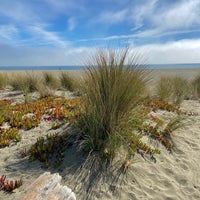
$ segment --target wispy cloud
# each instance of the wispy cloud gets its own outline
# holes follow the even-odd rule
[[[26,0],[20,0],[16,1],[12,1],[12,3],[9,2],[11,1],[1,1],[0,12],[0,16],[6,18],[6,20],[15,23],[30,23],[40,19],[39,15],[40,16],[43,12],[39,11],[39,4],[28,3]]]
[[[150,0],[152,1],[147,1],[143,2],[137,6],[134,6],[129,8],[130,10],[129,19],[133,21],[133,28],[132,26],[131,30],[134,31],[144,26],[146,22],[146,21],[150,20],[151,22],[151,18],[155,15],[155,12],[158,0]],[[152,22],[151,23],[152,25]]]
[[[78,2],[73,0],[44,0],[44,3],[48,6],[51,11],[51,13],[58,14],[60,14],[68,16],[78,16],[84,13],[88,8],[85,4],[88,2],[84,0],[79,0]]]
[[[68,29],[69,31],[73,31],[74,30],[76,26],[76,22],[75,18],[69,18],[67,22],[68,22]]]
[[[120,35],[114,35],[106,37],[99,38],[85,39],[81,39],[74,42],[79,42],[102,41],[107,41],[118,40],[116,41],[124,40],[124,39],[128,41],[129,39],[144,38],[158,38],[163,36],[167,36],[180,34],[195,33],[199,33],[200,31],[200,29],[188,30],[183,30],[171,31],[167,31],[163,32],[162,30],[158,29],[151,29],[153,30],[142,31],[144,32],[139,32],[134,34]]]
[[[95,23],[111,24],[115,24],[123,22],[126,19],[127,9],[122,9],[124,10],[114,11],[116,12],[112,11],[113,12],[109,11],[106,11],[105,13],[105,11],[100,14],[101,15],[96,17],[98,18],[95,18]]]
[[[40,26],[34,25],[36,26],[29,26],[28,29],[34,37],[38,44],[39,45],[48,45],[46,46],[50,45],[57,46],[64,48],[62,47],[67,47],[69,44],[69,42],[65,40],[61,39],[61,37],[59,37],[58,33],[50,31],[44,30],[46,29],[41,26]]]
[[[43,47],[23,47],[21,46],[17,47],[13,47],[9,45],[0,45],[0,66],[55,66],[72,65],[70,66],[77,65],[84,65],[85,61],[88,57],[94,50],[93,48],[83,47],[75,48],[71,47],[67,48],[63,48]]]
[[[166,29],[172,29],[185,28],[189,28],[195,25],[200,24],[200,22],[198,19],[200,16],[200,1],[198,0],[183,0],[178,3],[175,3],[175,5],[170,7],[170,9],[167,9],[163,11],[160,13],[160,17],[156,18],[155,20],[158,24],[156,25],[162,25],[163,28],[166,27]]]
[[[167,4],[167,1],[151,0],[153,1],[145,1],[137,6],[131,4],[127,9],[116,12],[107,12],[99,18],[99,22],[103,22],[106,24],[111,24],[123,22],[128,22],[133,24],[128,34],[117,34],[111,35],[104,37],[92,38],[87,38],[78,40],[79,42],[100,41],[116,40],[127,39],[136,39],[141,38],[150,39],[155,38],[159,39],[159,38],[167,36],[171,36],[170,40],[175,36],[180,34],[185,35],[189,33],[199,33],[200,31],[199,27],[200,23],[199,19],[200,17],[200,0],[181,0],[175,1],[171,4]]]
[[[196,29],[198,33],[199,32],[197,27],[200,23],[199,19],[200,17],[200,1],[198,0],[183,0],[175,1],[174,3],[166,5],[166,1],[164,6],[157,0],[155,0],[150,3],[148,3],[139,8],[135,10],[135,15],[134,19],[136,20],[136,24],[141,24],[141,26],[143,25],[148,22],[148,26],[146,25],[146,27],[141,31],[136,34],[136,36],[146,37],[159,36],[163,36],[171,34],[177,34],[181,32],[186,33],[190,31],[195,32]],[[136,30],[134,26],[132,30]],[[167,34],[164,33],[167,32]]]
[[[16,26],[12,25],[0,25],[0,42],[3,43],[7,42],[10,43],[15,43],[15,39],[17,38],[18,34],[18,28],[17,30]]]
[[[79,0],[78,2],[73,0],[39,0],[35,1],[19,0],[15,1],[7,0],[0,0],[0,45],[4,44],[4,46],[0,46],[0,52],[4,57],[1,56],[0,63],[5,63],[9,64],[12,60],[22,64],[23,62],[36,64],[32,58],[41,63],[46,64],[50,61],[54,63],[53,58],[59,63],[59,59],[64,64],[71,63],[65,59],[73,60],[70,58],[84,56],[96,46],[104,46],[111,41],[111,43],[128,43],[136,49],[149,52],[150,62],[175,62],[175,59],[180,62],[193,62],[200,61],[199,35],[200,31],[200,0],[125,0],[121,1],[115,0],[94,0],[92,4],[90,0]],[[9,56],[4,56],[6,51]]]
[[[6,45],[0,45],[0,54],[1,66],[13,66],[17,65],[22,66],[33,66],[52,65],[84,65],[91,54],[94,53],[95,47],[74,47],[62,48],[40,47],[14,47]],[[141,54],[146,61],[147,59],[147,64],[177,63],[200,63],[200,54],[199,56],[200,48],[200,39],[195,39],[191,40],[181,40],[173,42],[161,43],[138,46],[133,45],[129,46],[131,51]]]

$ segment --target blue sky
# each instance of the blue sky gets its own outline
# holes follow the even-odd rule
[[[200,63],[200,0],[75,0],[0,0],[0,66],[17,66],[66,65],[81,65],[88,55],[98,48],[111,46],[114,47],[121,47],[129,45],[130,49],[143,55],[147,63]]]

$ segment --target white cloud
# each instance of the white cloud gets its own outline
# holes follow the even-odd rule
[[[0,44],[7,44],[11,46],[0,46],[0,65],[70,65],[74,62],[81,65],[79,58],[87,56],[88,52],[93,50],[93,47],[89,48],[80,47],[78,48],[73,47],[71,42],[66,39],[57,31],[52,29],[55,21],[63,17],[67,23],[69,31],[73,31],[78,25],[85,31],[91,27],[93,28],[92,36],[95,36],[94,23],[92,24],[87,19],[91,17],[96,24],[97,21],[100,29],[103,24],[109,26],[116,25],[123,22],[128,27],[132,26],[132,30],[123,30],[125,34],[119,36],[117,32],[107,37],[87,39],[81,40],[77,38],[76,44],[82,44],[79,42],[87,42],[84,44],[96,44],[97,40],[102,45],[111,40],[121,41],[126,40],[139,41],[151,42],[154,38],[155,44],[136,46],[135,49],[144,53],[150,63],[169,63],[200,62],[200,39],[172,41],[164,44],[155,43],[162,37],[171,36],[171,41],[174,35],[188,33],[200,33],[200,0],[179,0],[173,1],[163,0],[137,0],[135,4],[130,1],[104,0],[102,5],[99,0],[93,2],[98,3],[99,7],[92,5],[88,6],[90,1],[80,0],[78,5],[75,0],[54,0],[34,1],[20,0],[16,1],[6,0],[0,0],[0,13],[1,21],[5,23],[0,26]],[[84,27],[77,23],[77,19],[80,20],[85,19]],[[39,46],[38,48],[34,47],[20,47],[20,45],[33,46]],[[104,34],[109,34],[106,29]]]
[[[11,1],[13,2],[7,1],[3,1],[1,0],[0,5],[1,3],[0,10],[0,16],[6,17],[8,20],[12,20],[12,22],[19,23],[32,23],[35,21],[39,21],[41,16],[43,12],[42,12],[38,10],[39,4],[37,4],[33,5],[28,2],[25,0]]]
[[[113,12],[109,11],[104,11],[99,15],[101,16],[97,16],[96,20],[95,18],[95,23],[99,23],[98,22],[106,24],[115,24],[121,22],[122,22],[126,19],[127,9],[122,9],[124,10],[120,10],[116,12],[112,11]]]
[[[69,16],[78,16],[87,10],[87,7],[85,7],[85,0],[79,0],[78,2],[73,0],[44,0],[45,4],[48,5],[48,6],[51,11],[51,15],[52,13],[57,14],[61,14]]]
[[[69,47],[67,48],[60,48],[38,47],[14,47],[6,45],[0,45],[0,66],[60,66],[67,65],[71,66],[76,65],[82,65],[85,63],[85,59],[87,59],[88,55],[90,55],[93,50],[93,48],[82,47],[78,48]]]
[[[199,19],[200,17],[200,0],[181,0],[178,2],[174,2],[170,4],[163,6],[160,5],[158,0],[154,0],[152,1],[147,1],[147,3],[133,10],[133,14],[134,14],[133,18],[136,24],[132,29],[133,31],[140,27],[148,22],[149,27],[135,34],[136,36],[143,37],[162,36],[166,35],[165,32],[171,33],[172,35],[180,32],[184,33],[185,32],[191,31],[195,32],[196,28],[200,23]]]
[[[73,18],[69,18],[68,21],[68,29],[69,31],[73,31],[75,29],[76,25],[76,20]]]
[[[41,25],[36,25],[34,26],[29,26],[28,28],[31,33],[35,37],[36,41],[38,44],[39,45],[48,45],[50,44],[54,46],[67,47],[69,44],[69,42],[60,38],[56,32],[53,32],[45,30]]]
[[[139,52],[143,52],[142,53],[146,59],[147,58],[149,64],[163,64],[184,63],[200,63],[200,39],[195,39],[191,40],[183,40],[170,42],[163,44],[154,44],[146,45],[139,47],[135,47],[134,49]]]
[[[200,24],[200,21],[198,20],[200,16],[200,1],[198,0],[188,0],[186,1],[184,0],[179,3],[180,4],[174,4],[176,5],[170,8],[171,9],[166,9],[164,12],[160,13],[160,17],[157,18],[158,22],[158,26],[160,25],[169,29],[178,28],[187,28],[197,24],[197,25]]]
[[[6,41],[5,40],[8,42],[14,42],[14,37],[15,39],[18,34],[18,29],[13,25],[0,25],[0,40],[2,43]]]
[[[74,47],[62,48],[36,47],[14,47],[3,45],[5,46],[0,45],[0,66],[37,66],[48,65],[52,66],[65,65],[84,65],[87,60],[92,53],[98,48],[95,47],[82,47],[76,48]],[[147,59],[147,64],[157,64],[190,63],[200,63],[200,38],[195,40],[182,40],[174,42],[170,42],[163,44],[157,44],[145,45],[138,47],[139,46],[130,45],[130,49],[134,52],[141,54],[145,61]]]
[[[144,24],[146,19],[151,20],[152,17],[155,13],[156,5],[158,1],[159,0],[152,0],[150,1],[146,1],[146,2],[134,7],[130,8],[130,13],[129,17],[131,21],[132,20],[134,24],[134,27],[132,29],[133,31],[138,29],[142,27]]]

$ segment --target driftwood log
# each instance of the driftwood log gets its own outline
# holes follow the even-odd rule
[[[66,186],[59,185],[62,178],[58,173],[50,174],[50,172],[46,172],[39,177],[29,186],[18,200],[76,200],[75,194],[73,193],[71,189]]]

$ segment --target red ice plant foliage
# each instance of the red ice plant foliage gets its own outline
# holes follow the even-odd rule
[[[0,177],[0,190],[5,190],[3,191],[11,192],[15,189],[21,186],[22,185],[22,181],[20,180],[16,180],[6,181],[6,177],[7,176],[3,175]]]

